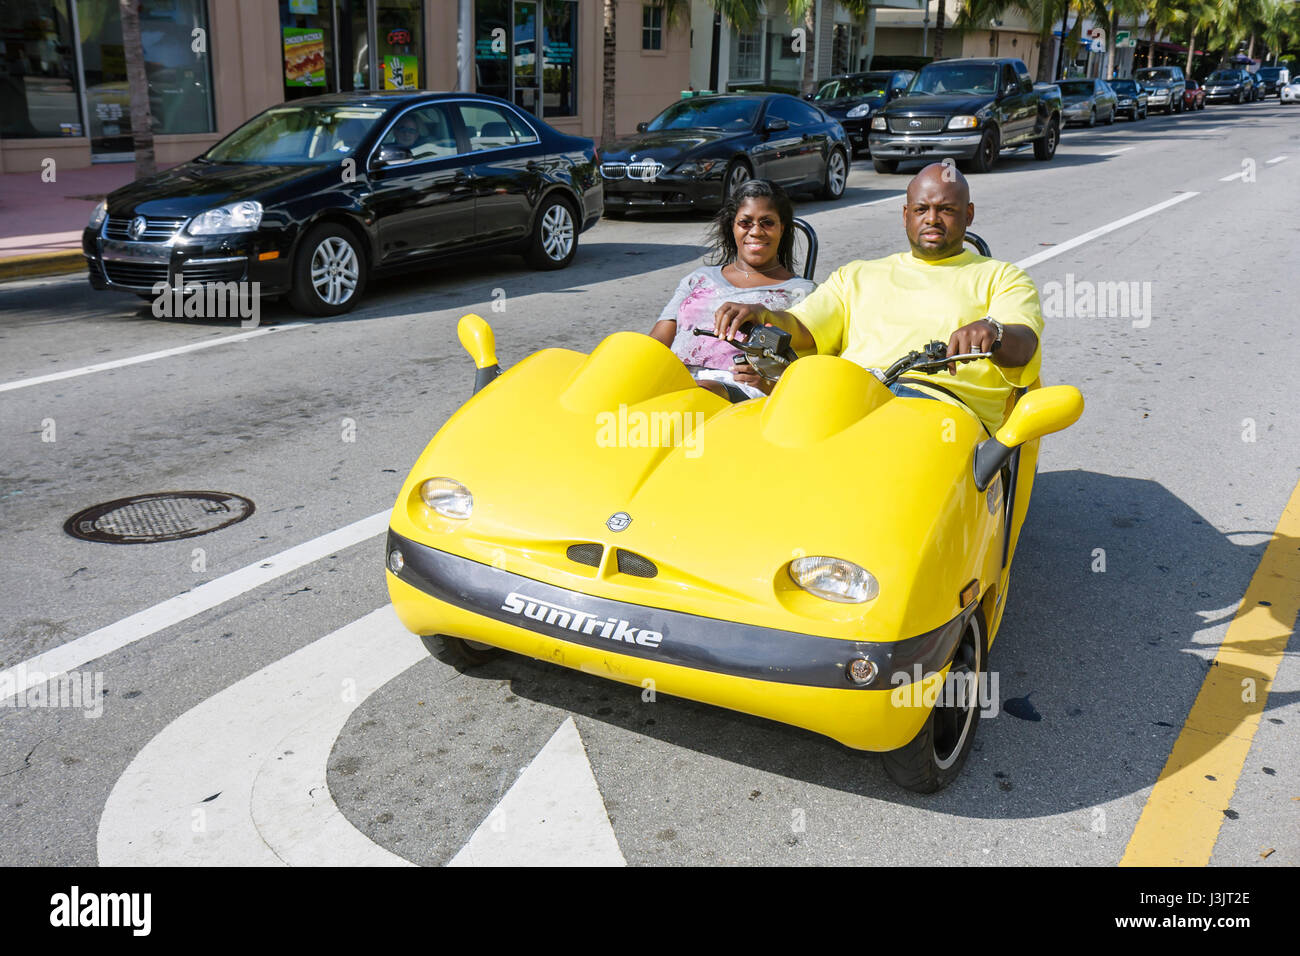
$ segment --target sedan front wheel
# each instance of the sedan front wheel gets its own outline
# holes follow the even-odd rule
[[[833,149],[828,159],[820,198],[827,200],[837,200],[843,196],[847,180],[848,166],[844,153],[838,149]]]
[[[293,283],[288,298],[294,309],[304,314],[326,316],[342,314],[353,309],[363,293],[366,282],[366,261],[355,235],[344,226],[333,223],[323,223],[312,229],[302,240],[293,271]]]
[[[567,267],[573,260],[577,247],[577,230],[571,208],[567,202],[558,196],[552,196],[545,200],[538,214],[530,247],[525,257],[529,265],[536,269],[553,270]]]

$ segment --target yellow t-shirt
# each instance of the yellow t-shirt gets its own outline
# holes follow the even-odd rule
[[[956,377],[944,370],[932,376],[911,372],[909,378],[930,379],[959,396],[993,432],[1002,423],[1007,400],[1013,388],[1030,385],[1039,375],[1043,322],[1037,288],[1021,268],[965,250],[947,259],[930,261],[917,258],[909,251],[874,260],[851,262],[835,271],[824,283],[788,311],[797,317],[814,337],[819,354],[837,354],[867,368],[887,369],[894,361],[936,339],[945,343],[958,328],[988,316],[1005,325],[1026,325],[1039,337],[1039,345],[1029,363],[1020,369],[1003,368],[986,359],[959,364]],[[940,391],[919,389],[956,405]]]

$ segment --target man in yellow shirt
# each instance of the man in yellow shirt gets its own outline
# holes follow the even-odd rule
[[[854,261],[840,268],[802,302],[783,312],[771,312],[758,305],[726,302],[714,314],[718,335],[734,340],[741,326],[750,322],[772,324],[790,332],[795,351],[840,355],[865,367],[883,369],[907,353],[933,340],[946,341],[949,355],[994,351],[991,359],[951,364],[949,377],[936,382],[953,395],[924,384],[928,376],[915,375],[894,385],[895,394],[964,403],[992,432],[1001,424],[1012,389],[1029,385],[1038,377],[1041,358],[1039,343],[1043,325],[1038,293],[1027,273],[1012,264],[986,258],[963,248],[964,233],[975,217],[965,178],[953,166],[935,163],[922,170],[908,185],[903,219],[911,250],[872,261]],[[740,365],[733,371],[737,380],[763,387],[758,375]]]

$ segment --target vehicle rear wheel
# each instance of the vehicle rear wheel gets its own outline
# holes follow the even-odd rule
[[[988,173],[997,161],[999,149],[998,135],[996,129],[985,130],[976,153],[968,162],[968,169],[974,173]]]
[[[443,635],[421,636],[421,640],[430,654],[459,669],[479,666],[487,663],[496,658],[500,653],[499,649],[486,644]]]
[[[960,773],[972,746],[980,716],[979,687],[986,664],[987,646],[981,614],[977,609],[969,621],[953,657],[949,673],[938,701],[915,738],[906,746],[882,755],[884,766],[890,777],[902,787],[917,793],[934,793],[950,784]]]
[[[1095,128],[1097,120],[1095,108],[1093,108],[1090,113],[1089,119],[1086,125],[1090,128]]]
[[[888,159],[873,159],[873,167],[876,172],[882,174],[893,174],[897,172],[898,160]]]
[[[1036,159],[1045,161],[1053,158],[1059,142],[1059,122],[1055,117],[1049,120],[1047,129],[1043,136],[1034,141],[1034,154]]]
[[[1112,108],[1108,114],[1106,122],[1106,125],[1113,125],[1116,119],[1116,109]]]
[[[367,270],[365,256],[354,234],[344,226],[334,223],[323,223],[310,230],[301,242],[293,270],[291,287],[288,297],[291,306],[300,313],[325,316],[342,314],[351,310],[360,299],[365,287]]]
[[[568,202],[554,194],[545,199],[537,215],[534,231],[525,259],[532,268],[543,270],[555,270],[567,267],[575,256],[578,243],[577,231],[572,210]]]
[[[846,186],[848,170],[848,163],[843,152],[838,149],[833,149],[827,161],[824,180],[820,193],[820,198],[827,200],[836,200],[842,197]]]

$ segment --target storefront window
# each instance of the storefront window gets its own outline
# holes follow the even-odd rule
[[[577,116],[577,57],[578,3],[574,0],[475,0],[475,90],[502,97],[539,116]],[[541,47],[540,63],[538,57],[539,38]]]
[[[333,10],[331,0],[280,0],[281,41],[284,61],[284,98],[290,100],[336,90],[334,56]]]
[[[198,29],[209,34],[204,0],[143,0],[140,9],[140,25],[155,132],[165,134],[203,133],[214,131],[209,50],[194,51],[194,31]]]
[[[84,135],[77,91],[75,52],[68,0],[0,0],[0,135],[17,138],[72,136]]]
[[[578,9],[575,0],[550,0],[545,5],[545,26],[543,56],[543,116],[572,116],[577,114],[575,64],[575,52],[577,40]]]
[[[422,0],[378,0],[376,7],[376,28],[375,33],[379,72],[383,79],[381,89],[419,89],[425,78],[423,66],[423,21]]]

